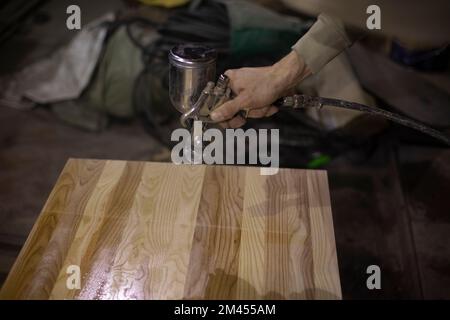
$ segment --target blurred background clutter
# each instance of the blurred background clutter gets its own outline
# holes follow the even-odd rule
[[[346,6],[335,7],[330,1],[290,0],[190,0],[79,0],[7,0],[0,3],[0,282],[4,281],[64,164],[69,157],[156,161],[170,161],[170,132],[179,126],[179,114],[170,104],[168,96],[168,51],[176,44],[190,42],[201,43],[219,51],[218,74],[230,68],[270,65],[289,53],[293,44],[312,26],[318,13],[328,10],[344,10]],[[450,190],[450,149],[441,143],[410,129],[359,112],[323,109],[316,111],[279,113],[270,118],[249,120],[246,128],[280,128],[280,167],[327,169],[329,179],[343,297],[376,299],[387,298],[450,298],[450,202],[446,197]],[[419,120],[446,133],[450,133],[450,51],[443,33],[450,35],[450,29],[431,19],[447,8],[433,7],[422,15],[422,25],[405,20],[397,25],[387,22],[387,30],[364,38],[330,63],[320,72],[300,84],[297,90],[305,93],[375,105]],[[383,271],[382,290],[368,290],[364,285],[367,265],[378,264]],[[74,4],[80,6],[82,27],[79,31],[66,29],[67,7]],[[345,23],[359,27],[359,22],[350,13]]]

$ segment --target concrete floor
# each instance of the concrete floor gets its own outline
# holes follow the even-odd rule
[[[363,161],[348,152],[334,158],[327,168],[329,176],[340,272],[344,298],[352,299],[365,298],[373,299],[386,298],[450,298],[450,205],[446,197],[450,190],[450,151],[440,148],[400,143],[398,138],[406,131],[392,131],[379,138],[372,151]],[[40,108],[28,112],[15,110],[0,105],[0,283],[3,281],[19,252],[62,168],[69,157],[168,161],[168,151],[146,133],[138,121],[126,123],[113,123],[107,131],[99,134],[88,133],[61,123],[48,109]],[[31,28],[27,23],[21,33],[6,43],[0,52],[0,74],[11,72],[32,61],[47,54],[71,37],[71,33],[58,26],[68,4],[83,2],[85,19],[89,20],[108,10],[120,8],[123,4],[119,1],[59,1],[51,1],[43,10],[53,18],[47,24]],[[382,273],[382,290],[369,291],[366,286],[366,267],[372,264],[380,265]],[[285,166],[296,167],[296,153],[284,162]]]

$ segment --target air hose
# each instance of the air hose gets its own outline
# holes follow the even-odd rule
[[[447,135],[437,130],[427,126],[417,121],[395,113],[375,107],[370,107],[362,104],[336,99],[309,96],[307,95],[293,95],[295,96],[290,96],[279,99],[274,105],[282,109],[289,109],[293,110],[309,108],[311,107],[320,109],[324,106],[329,106],[359,111],[382,117],[399,124],[419,131],[441,141],[450,146],[450,137]]]

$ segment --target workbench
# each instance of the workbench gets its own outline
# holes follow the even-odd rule
[[[0,293],[1,299],[341,299],[341,292],[327,176],[325,171],[282,169],[274,176],[262,176],[258,167],[228,166],[179,165],[163,163],[70,159],[65,166],[8,277]]]

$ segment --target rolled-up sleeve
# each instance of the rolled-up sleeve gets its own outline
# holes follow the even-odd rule
[[[317,20],[310,29],[292,48],[298,54],[301,56],[312,73],[316,73],[330,61],[353,43],[357,38],[357,36],[347,31],[343,23],[338,19],[326,14],[320,14]]]

